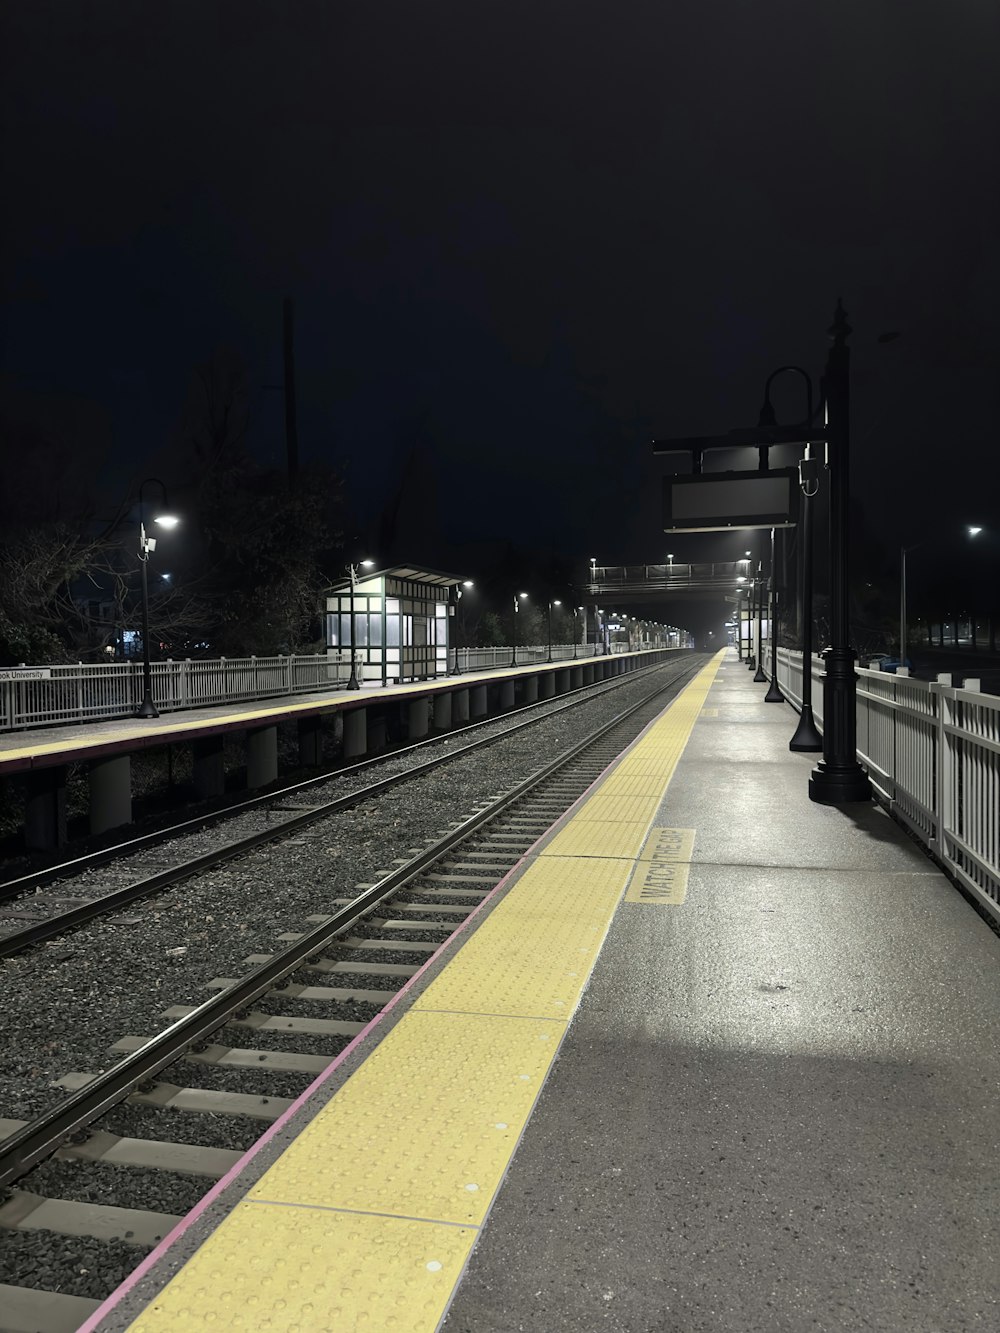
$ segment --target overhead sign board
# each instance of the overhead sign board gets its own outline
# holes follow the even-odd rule
[[[664,532],[703,532],[795,526],[797,519],[799,489],[797,468],[674,475],[664,478]]]

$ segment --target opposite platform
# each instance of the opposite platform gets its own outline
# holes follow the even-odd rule
[[[203,1233],[232,1201],[211,1203],[143,1282],[113,1301],[100,1328],[152,1330],[434,1329],[451,1301],[448,1330],[644,1330],[955,1329],[991,1327],[1000,1297],[989,1237],[998,1211],[995,1178],[1000,943],[950,884],[880,809],[812,806],[805,791],[811,759],[788,753],[792,709],[766,704],[732,654],[703,673],[493,895],[492,910],[413,985],[389,1019],[335,1062],[307,1128],[283,1157],[277,1133],[228,1192],[246,1194],[207,1241]]]

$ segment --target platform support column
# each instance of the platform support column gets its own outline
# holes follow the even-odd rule
[[[527,704],[537,702],[539,694],[539,677],[537,676],[529,676],[524,678],[524,685],[523,702]]]
[[[473,686],[470,692],[470,712],[473,719],[485,717],[488,711],[487,692],[486,684]]]
[[[298,722],[298,756],[300,765],[304,767],[321,767],[323,762],[322,724],[319,714],[300,718]]]
[[[556,692],[561,694],[569,690],[570,674],[569,670],[560,669],[555,673],[556,679]]]
[[[196,796],[201,800],[223,795],[225,790],[224,745],[223,736],[207,736],[195,741],[192,748],[193,758],[193,779]]]
[[[504,710],[513,708],[515,699],[515,683],[513,679],[506,679],[501,682],[500,691],[500,708]]]
[[[583,676],[584,684],[588,686],[594,684],[595,672],[595,668],[593,664],[588,664],[583,669]]]
[[[343,755],[345,759],[362,757],[367,752],[367,710],[362,707],[346,710],[343,715]]]
[[[540,694],[542,699],[549,699],[554,696],[556,683],[554,671],[546,671],[540,678]]]
[[[420,739],[427,736],[429,727],[429,702],[426,696],[408,701],[408,736],[411,741]]]
[[[32,850],[50,850],[64,844],[67,838],[67,805],[66,788],[67,768],[63,764],[51,767],[29,771],[26,776],[25,823],[24,829],[25,845]]]
[[[470,714],[470,689],[455,690],[452,696],[452,711],[453,721],[456,726],[469,723]]]
[[[571,685],[573,689],[582,687],[584,683],[584,672],[582,667],[575,667],[570,670]]]
[[[268,726],[249,730],[246,734],[247,787],[252,790],[269,785],[277,780],[277,726]]]
[[[453,694],[449,692],[443,692],[434,695],[433,721],[435,730],[443,731],[448,730],[452,727],[453,711]]]
[[[89,802],[90,830],[92,834],[99,834],[132,822],[131,769],[130,756],[126,754],[93,760],[90,765],[89,778]]]

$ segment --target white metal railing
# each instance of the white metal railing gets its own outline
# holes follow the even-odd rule
[[[151,666],[152,696],[159,712],[319,691],[345,685],[349,677],[350,652],[330,650],[327,654],[154,662]],[[0,669],[0,732],[67,723],[107,720],[134,714],[144,696],[142,663],[128,662]],[[511,666],[511,646],[458,649],[459,666],[462,671],[501,669]],[[552,645],[552,661],[586,660],[595,655],[595,644]],[[547,645],[517,646],[517,665],[523,666],[546,663],[549,653]],[[356,653],[356,673],[362,683],[367,669],[361,653]],[[614,644],[612,652],[630,651],[625,644]],[[449,666],[455,654],[448,652]],[[599,656],[604,646],[596,645]]]
[[[156,662],[151,664],[152,696],[159,712],[328,689],[346,683],[349,676],[349,652],[327,654]],[[143,697],[142,663],[127,662],[10,669],[0,670],[0,732],[61,723],[106,719],[135,713]]]
[[[976,682],[967,681],[964,688],[952,686],[950,676],[940,676],[936,682],[917,681],[902,670],[894,674],[857,667],[857,754],[878,793],[895,813],[962,884],[996,916],[1000,918],[1000,696],[981,694]],[[801,708],[802,654],[779,648],[777,656],[777,680],[789,701]],[[814,656],[812,705],[816,724],[822,729],[822,660]]]
[[[513,649],[509,644],[497,646],[457,649],[459,668],[463,671],[500,669],[511,666]],[[549,651],[547,645],[517,645],[517,666],[546,663]],[[553,661],[570,660],[574,658],[574,644],[553,644],[551,651]],[[576,658],[583,659],[593,657],[595,653],[595,644],[576,644]],[[454,661],[454,651],[449,651],[449,660]]]
[[[666,649],[667,645],[647,642],[633,645],[623,642],[613,642],[605,649],[604,644],[553,644],[551,650],[551,660],[555,662],[592,659],[603,655]],[[481,648],[457,649],[459,668],[463,671],[487,670],[509,668],[512,662],[512,647],[508,645]],[[516,658],[517,666],[545,664],[549,657],[548,645],[518,645]],[[454,662],[454,651],[449,651],[449,662]]]

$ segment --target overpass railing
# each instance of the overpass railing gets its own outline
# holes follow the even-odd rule
[[[1000,918],[1000,696],[981,694],[977,682],[967,681],[964,687],[954,687],[948,674],[931,683],[904,675],[857,667],[857,753],[881,799],[956,878],[995,916]],[[801,709],[802,654],[778,648],[776,677],[787,699]],[[817,726],[822,730],[822,659],[812,658],[812,705]]]

